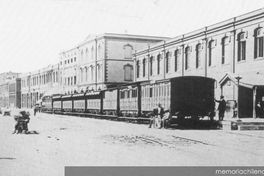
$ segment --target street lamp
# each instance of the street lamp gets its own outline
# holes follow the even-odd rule
[[[240,120],[239,117],[240,114],[238,113],[240,112],[239,109],[239,85],[240,81],[242,78],[242,77],[238,75],[238,76],[235,77],[235,78],[237,81],[237,87],[238,87],[237,91],[238,89],[237,94],[237,116],[238,120]]]

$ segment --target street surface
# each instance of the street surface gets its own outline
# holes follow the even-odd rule
[[[67,116],[55,115],[40,113],[35,117],[31,115],[31,120],[29,125],[29,129],[32,134],[12,134],[15,122],[13,117],[0,116],[0,175],[3,176],[43,176],[64,176],[64,166],[264,166],[264,131],[233,131],[227,132],[220,130],[184,130],[176,129],[172,130],[162,129],[149,129],[147,125],[131,124],[131,123]]]

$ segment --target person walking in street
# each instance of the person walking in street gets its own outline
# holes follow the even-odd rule
[[[34,115],[35,117],[38,110],[38,106],[36,104],[34,107]]]
[[[224,97],[222,94],[220,97],[220,100],[217,100],[215,99],[216,102],[219,103],[218,108],[219,117],[219,121],[223,121],[226,108],[226,100],[225,102]]]

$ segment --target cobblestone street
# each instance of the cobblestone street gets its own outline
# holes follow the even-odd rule
[[[0,149],[0,175],[23,175],[27,176],[32,175],[64,175],[64,166],[172,166],[250,166],[264,165],[264,150],[263,131],[237,131],[227,132],[219,130],[184,130],[150,129],[145,125],[141,125],[121,122],[64,116],[45,114],[37,114],[37,117],[31,117],[29,128],[32,134],[12,134],[14,123],[13,117],[0,117],[0,138],[2,142]]]

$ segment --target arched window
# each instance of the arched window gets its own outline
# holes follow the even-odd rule
[[[208,48],[208,66],[211,66],[212,64],[212,52],[214,45],[214,40],[210,40],[212,41],[209,41]]]
[[[91,58],[93,61],[94,57],[94,47],[92,47],[91,50]]]
[[[256,30],[255,28],[254,35],[254,58],[263,57],[263,51],[264,43],[263,43],[264,41],[263,28],[257,28]]]
[[[136,63],[137,71],[137,78],[139,78],[140,72],[140,66],[139,59]]]
[[[166,52],[166,73],[170,72],[169,71],[170,57],[170,52],[168,52],[170,51]]]
[[[101,66],[99,65],[97,65],[97,80],[100,81],[101,79]]]
[[[133,81],[133,66],[129,64],[125,64],[127,65],[124,65],[124,81]]]
[[[143,62],[143,77],[145,77],[146,67],[146,59],[144,57]]]
[[[102,59],[101,57],[102,55],[102,51],[100,43],[98,46],[98,59]]]
[[[80,72],[81,80],[79,81],[83,82],[83,70],[84,69],[80,68]]]
[[[226,60],[226,46],[228,43],[228,37],[226,36],[224,37],[223,37],[221,42],[222,46],[222,56],[221,63],[224,64],[225,64]]]
[[[83,54],[84,54],[82,49],[81,52],[81,61],[83,58]]]
[[[131,59],[132,58],[132,54],[133,48],[130,44],[126,44],[126,46],[125,44],[123,48],[124,50],[124,58],[127,59]]]
[[[246,35],[245,37],[246,33],[244,32],[242,32],[238,34],[238,61],[241,61],[246,60]]]
[[[202,48],[200,43],[199,42],[196,46],[196,68],[199,68],[201,64],[201,52]]]
[[[91,66],[91,81],[94,81],[94,68],[95,67]]]
[[[89,59],[89,49],[87,47],[85,51],[87,60]]]
[[[87,83],[88,79],[88,69],[89,68],[85,67],[85,80]]]
[[[174,71],[177,72],[178,70],[178,63],[179,51],[177,48],[174,53]]]
[[[160,74],[160,65],[161,55],[159,53],[157,56],[157,74]]]
[[[151,56],[150,59],[149,63],[150,61],[150,75],[153,75],[153,56]]]
[[[188,45],[185,49],[185,70],[189,69],[189,62],[190,52],[190,48]]]

